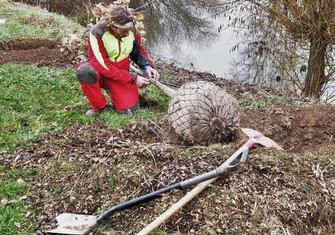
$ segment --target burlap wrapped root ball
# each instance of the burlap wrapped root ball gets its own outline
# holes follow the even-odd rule
[[[177,135],[189,144],[207,145],[213,143],[229,142],[235,135],[239,127],[240,114],[238,101],[223,89],[210,82],[200,81],[185,84],[176,91],[170,101],[168,111],[168,116],[169,122]]]

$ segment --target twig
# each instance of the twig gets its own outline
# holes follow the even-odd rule
[[[140,146],[142,147],[148,151],[152,158],[155,166],[157,169],[157,163],[153,154],[147,146],[143,145]]]
[[[153,0],[149,2],[141,6],[140,6],[133,10],[136,11],[137,11],[148,6],[149,5],[157,1],[158,0]]]

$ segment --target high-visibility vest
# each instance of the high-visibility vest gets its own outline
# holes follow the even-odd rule
[[[117,38],[112,34],[110,32],[106,31],[103,36],[102,39],[103,43],[108,55],[109,59],[113,62],[119,62],[123,60],[128,57],[131,52],[133,48],[133,44],[135,39],[135,37],[132,31],[129,31],[129,35],[127,37],[123,37],[121,40]]]

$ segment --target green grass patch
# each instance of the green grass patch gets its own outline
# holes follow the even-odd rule
[[[253,97],[249,96],[251,97],[246,97],[240,104],[242,108],[242,112],[245,108],[246,109],[265,110],[268,106],[273,105],[281,105],[279,104],[286,105],[294,105],[295,103],[296,102],[292,99],[288,97],[271,97],[264,99],[266,98],[260,99],[262,98],[256,99]]]
[[[55,38],[55,32],[70,30],[74,31],[78,31],[82,26],[70,20],[64,16],[51,13],[44,9],[28,5],[21,4],[21,3],[4,0],[0,0],[0,19],[6,19],[5,24],[0,25],[0,41],[11,40],[23,38],[30,38],[34,39],[47,38]]]
[[[304,191],[306,195],[310,195],[311,194],[313,190],[312,186],[308,183],[302,182],[301,185],[302,190]]]
[[[37,213],[36,208],[32,205],[27,203],[23,200],[29,192],[28,186],[26,182],[36,173],[32,170],[28,170],[14,169],[9,171],[7,170],[5,175],[5,169],[0,166],[0,199],[3,203],[0,203],[0,234],[9,234],[13,235],[20,234],[33,234],[34,230],[33,222],[28,219],[33,215],[31,214]]]
[[[149,103],[150,101],[155,104],[162,110],[167,110],[168,108],[169,103],[170,99],[165,93],[153,85],[151,85],[141,89],[140,90],[140,94],[145,97],[145,98]]]
[[[73,69],[63,69],[48,67],[40,67],[33,65],[14,65],[8,64],[0,67],[0,150],[7,150],[12,151],[30,141],[40,137],[52,131],[58,131],[69,125],[76,123],[91,123],[94,119],[83,116],[89,105],[81,90],[79,85],[75,78]],[[105,110],[98,118],[108,123],[110,128],[120,128],[133,122],[139,120],[153,120],[162,117],[165,113],[155,110],[156,106],[140,109],[131,116],[118,113],[114,110]],[[165,98],[156,90],[151,88],[146,91],[146,96],[151,98],[150,102],[164,106],[167,105]],[[109,101],[109,96],[105,98]]]
[[[65,126],[75,122],[86,122],[91,120],[83,116],[83,106],[86,105],[86,101],[83,97],[80,87],[75,79],[73,70],[67,70],[44,67],[39,67],[32,65],[5,65],[0,68],[0,149],[14,150],[16,147],[21,145],[48,132],[59,130]]]
[[[153,109],[147,108],[142,108],[133,113],[133,115],[129,115],[121,113],[116,112],[118,111],[112,110],[107,110],[101,113],[99,117],[99,118],[107,123],[109,128],[114,129],[121,128],[125,126],[140,120],[154,120],[160,118],[163,114]]]

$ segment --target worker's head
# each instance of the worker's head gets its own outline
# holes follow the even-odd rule
[[[124,7],[120,6],[116,6],[108,13],[106,25],[107,28],[112,31],[118,36],[121,37],[125,37],[129,35],[129,31],[133,28],[134,21],[134,17],[132,13],[127,9]]]

